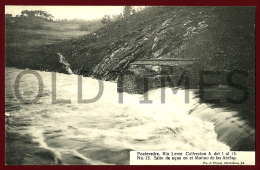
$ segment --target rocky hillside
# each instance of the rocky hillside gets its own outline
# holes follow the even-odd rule
[[[199,64],[193,69],[217,69],[221,70],[244,69],[254,72],[255,54],[255,8],[251,7],[149,7],[144,10],[137,13],[129,17],[112,23],[98,30],[94,33],[53,45],[47,46],[38,53],[43,61],[39,67],[44,69],[52,64],[54,58],[59,58],[57,53],[61,54],[69,64],[73,73],[80,74],[106,80],[115,80],[119,72],[128,67],[130,62],[143,59],[193,58],[200,59]]]

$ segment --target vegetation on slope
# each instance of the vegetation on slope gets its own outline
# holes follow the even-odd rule
[[[64,67],[59,62],[59,57],[57,53],[60,53],[70,65],[72,71],[76,74],[83,74],[87,76],[93,76],[96,78],[108,80],[115,80],[119,72],[128,67],[131,62],[142,59],[183,58],[187,59],[194,58],[201,60],[198,65],[194,65],[194,69],[226,70],[241,69],[245,69],[253,74],[255,65],[255,8],[251,7],[149,7],[142,11],[133,14],[128,17],[112,22],[98,30],[90,34],[53,44],[49,45],[41,46],[36,50],[24,57],[14,55],[20,54],[12,48],[8,54],[16,57],[6,57],[7,62],[14,66],[23,63],[27,67],[35,69],[65,72]],[[43,40],[40,34],[37,36],[33,34],[34,38]],[[56,34],[51,38],[59,38]],[[31,30],[28,34],[34,33]],[[20,39],[25,39],[21,36]]]
[[[184,59],[194,58],[202,60],[197,68],[202,69],[216,69],[221,70],[244,69],[250,70],[254,69],[255,51],[255,8],[249,7],[149,7],[144,10],[132,15],[127,18],[113,22],[91,34],[56,44],[53,45],[40,52],[45,55],[39,55],[39,57],[45,57],[45,63],[52,58],[57,58],[57,53],[61,53],[70,65],[73,72],[79,74],[91,75],[97,78],[109,80],[116,79],[117,74],[124,68],[128,67],[129,63],[139,59],[178,58],[186,58]]]

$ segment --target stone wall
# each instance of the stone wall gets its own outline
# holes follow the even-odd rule
[[[150,89],[164,87],[177,87],[186,88],[188,82],[188,88],[198,88],[199,83],[198,79],[199,77],[198,73],[190,72],[185,73],[185,74],[180,70],[173,74],[151,75],[148,74],[138,75],[132,72],[127,71],[119,75],[118,80],[118,92],[126,92],[132,94],[143,94],[149,90]]]

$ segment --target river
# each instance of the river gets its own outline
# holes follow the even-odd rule
[[[197,95],[198,90],[189,89],[189,103],[185,103],[185,90],[179,89],[177,94],[173,94],[170,88],[166,88],[166,102],[161,104],[161,89],[153,89],[148,92],[148,96],[152,103],[140,103],[144,96],[138,94],[134,95],[123,93],[123,103],[119,102],[116,83],[103,81],[103,93],[98,101],[90,103],[78,103],[78,75],[56,73],[56,99],[68,99],[71,103],[52,103],[52,72],[37,71],[43,80],[43,92],[36,103],[20,102],[15,94],[14,84],[18,74],[25,70],[13,68],[6,68],[5,87],[6,143],[6,164],[87,164],[92,165],[129,164],[129,154],[130,150],[141,151],[217,151],[240,150],[255,150],[255,127],[250,118],[245,118],[246,113],[245,106],[230,107],[225,105],[216,106],[211,104],[201,103]],[[39,89],[37,78],[31,74],[26,74],[21,77],[19,91],[23,99],[34,99]],[[82,99],[92,99],[97,95],[99,88],[98,81],[92,78],[82,77]],[[218,97],[225,99],[228,88],[220,85]],[[254,112],[253,107],[248,109]]]

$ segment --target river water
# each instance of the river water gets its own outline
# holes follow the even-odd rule
[[[166,103],[161,103],[161,89],[153,89],[148,92],[148,98],[154,103],[150,104],[139,103],[143,99],[143,95],[134,95],[123,93],[123,103],[119,103],[116,83],[110,82],[103,82],[103,93],[100,99],[92,103],[78,103],[78,76],[58,73],[56,73],[56,95],[57,99],[68,99],[72,102],[65,104],[60,102],[52,104],[52,72],[37,71],[43,80],[43,92],[40,99],[37,103],[21,103],[15,95],[14,85],[17,75],[24,70],[13,68],[6,68],[5,86],[6,134],[15,134],[21,136],[25,136],[32,141],[32,146],[37,148],[33,151],[25,149],[30,143],[21,144],[23,137],[17,138],[13,137],[12,140],[6,140],[7,155],[8,153],[7,161],[12,162],[13,157],[19,155],[21,161],[20,164],[42,164],[42,160],[49,156],[56,160],[52,164],[89,164],[93,165],[114,164],[129,164],[129,151],[133,150],[140,151],[216,151],[239,150],[254,150],[255,144],[255,132],[254,123],[250,122],[250,119],[244,118],[245,112],[238,107],[216,106],[199,102],[197,95],[197,90],[189,90],[189,103],[185,103],[185,91],[180,89],[178,90],[177,94],[173,94],[170,88],[166,88]],[[27,74],[21,77],[20,86],[19,90],[23,99],[33,99],[38,93],[38,82],[36,77],[31,74]],[[92,99],[97,95],[99,87],[98,81],[92,78],[82,77],[82,99]],[[221,95],[226,95],[226,91],[227,87],[224,86],[219,88],[221,98],[226,98]],[[38,158],[34,160],[34,153],[38,153]],[[45,151],[40,152],[39,148],[45,148]],[[20,148],[17,150],[9,151],[13,148]],[[50,151],[51,155],[46,150]],[[26,152],[22,154],[19,152]]]

